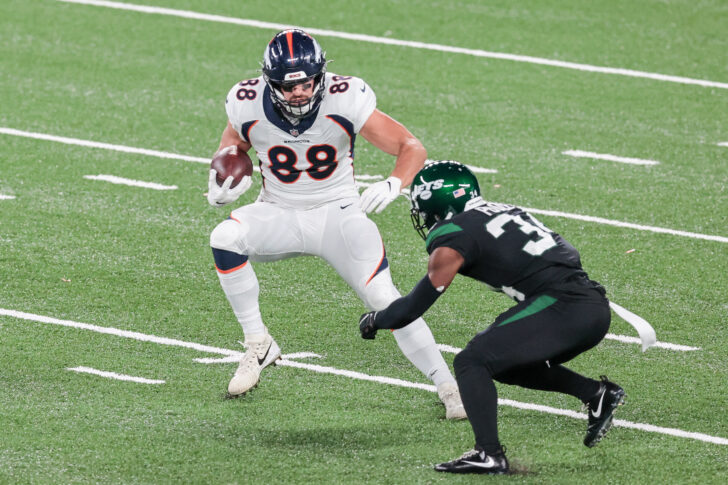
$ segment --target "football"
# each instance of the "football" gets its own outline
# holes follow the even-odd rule
[[[211,162],[210,168],[216,170],[217,174],[216,181],[220,187],[229,176],[233,176],[233,180],[231,187],[237,186],[244,176],[250,176],[253,172],[253,163],[249,155],[241,150],[235,145],[231,145],[222,149],[215,154]]]

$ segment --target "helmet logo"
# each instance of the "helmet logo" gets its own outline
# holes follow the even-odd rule
[[[298,71],[296,72],[290,73],[286,73],[284,77],[284,81],[289,81],[306,77],[306,73],[303,71]]]
[[[414,187],[414,192],[412,195],[413,199],[419,198],[423,200],[427,200],[431,198],[432,194],[432,190],[437,190],[441,189],[444,183],[444,179],[437,179],[439,180],[427,181]]]

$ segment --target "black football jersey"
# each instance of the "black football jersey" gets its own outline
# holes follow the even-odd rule
[[[484,204],[456,215],[450,219],[436,224],[426,238],[427,252],[431,253],[438,247],[449,247],[459,252],[465,259],[459,273],[483,282],[495,290],[502,291],[518,301],[544,290],[557,287],[569,278],[578,276],[587,277],[582,268],[578,251],[559,235],[553,232],[524,210],[511,205],[487,202]]]

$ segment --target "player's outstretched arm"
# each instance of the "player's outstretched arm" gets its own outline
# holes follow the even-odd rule
[[[384,310],[376,312],[370,312],[361,316],[359,323],[361,335],[363,339],[374,339],[378,329],[396,329],[404,327],[425,313],[452,282],[464,262],[463,256],[453,249],[446,247],[439,247],[431,254],[428,265],[428,274],[421,279],[409,294],[394,301]]]
[[[402,187],[410,184],[416,174],[424,165],[427,153],[421,142],[400,123],[382,112],[375,109],[360,131],[361,135],[379,149],[391,155],[396,156],[395,167],[389,178],[383,181],[373,184],[363,192],[361,198],[363,210],[367,213],[374,212],[379,213],[392,201],[399,195]]]

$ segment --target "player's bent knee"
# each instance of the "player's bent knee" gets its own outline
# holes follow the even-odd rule
[[[490,367],[486,357],[475,350],[472,345],[468,345],[456,355],[453,361],[453,365],[456,375],[461,374],[475,367],[485,368],[490,373]]]
[[[247,242],[245,236],[246,231],[243,224],[231,219],[227,219],[216,226],[210,236],[210,245],[213,249],[217,249],[241,254],[246,252],[247,248]]]
[[[399,293],[393,285],[390,278],[380,275],[383,277],[376,276],[363,290],[361,297],[365,304],[370,310],[377,311],[382,310],[388,306],[393,301],[400,297]]]

